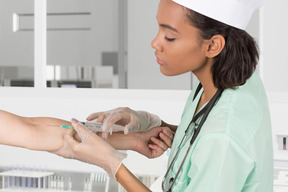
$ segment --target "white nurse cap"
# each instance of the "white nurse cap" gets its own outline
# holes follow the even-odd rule
[[[251,17],[255,10],[259,8],[266,0],[172,0],[175,2],[183,6],[199,13],[206,16],[221,22],[240,29],[245,29],[248,24]]]

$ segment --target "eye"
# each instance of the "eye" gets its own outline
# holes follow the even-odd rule
[[[174,38],[169,38],[165,36],[165,39],[170,42],[174,41],[176,39]]]

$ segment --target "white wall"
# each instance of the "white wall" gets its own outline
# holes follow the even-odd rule
[[[271,116],[273,138],[274,150],[274,159],[278,161],[284,161],[288,162],[288,151],[284,151],[282,150],[283,148],[282,144],[283,140],[279,141],[276,139],[280,139],[279,136],[284,136],[288,137],[288,127],[287,123],[288,105],[288,93],[275,93],[269,92],[271,93],[268,93],[269,104]]]
[[[286,120],[287,118],[288,110],[288,78],[287,74],[288,66],[287,52],[288,50],[287,46],[288,41],[286,37],[288,32],[288,25],[285,23],[288,16],[287,9],[288,5],[288,1],[282,0],[274,0],[272,1],[267,1],[260,11],[260,43],[261,63],[260,74],[269,97],[273,135],[274,147],[274,158],[278,161],[288,161],[288,155],[287,151],[279,150],[279,145],[278,136],[282,135],[288,136],[288,128]]]
[[[262,21],[262,28],[260,32],[263,44],[262,50],[261,51],[263,55],[263,75],[262,77],[267,91],[272,92],[288,92],[288,87],[287,85],[288,81],[288,77],[287,73],[288,69],[288,61],[287,54],[288,50],[287,46],[288,42],[287,36],[288,32],[288,27],[287,22],[288,14],[287,10],[288,4],[288,0],[273,0],[271,1],[267,1],[262,10],[261,17]]]

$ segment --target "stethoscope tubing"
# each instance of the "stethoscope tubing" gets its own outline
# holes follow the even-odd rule
[[[206,106],[197,114],[193,117],[185,131],[185,134],[181,141],[179,146],[174,157],[173,158],[162,180],[162,188],[163,192],[171,192],[171,190],[176,180],[177,176],[178,176],[183,165],[185,161],[190,150],[190,149],[201,130],[202,126],[206,120],[209,114],[216,102],[220,97],[223,91],[222,89],[218,89],[214,96],[212,98]],[[184,139],[185,140],[186,140],[187,134],[190,126],[193,122],[196,123],[196,121],[203,113],[204,115],[199,124],[197,129],[194,129],[192,138],[191,138],[189,146],[185,155],[183,159],[177,172],[174,177],[175,178],[169,178],[174,180],[170,181],[169,182],[169,187],[167,191],[164,190],[164,182],[170,170],[174,164],[179,152],[182,147]],[[194,100],[200,90],[202,86],[200,83],[199,86],[198,86],[195,94],[193,100]]]

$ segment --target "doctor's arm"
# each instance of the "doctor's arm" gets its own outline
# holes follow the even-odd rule
[[[122,164],[121,164],[116,174],[116,180],[125,188],[127,192],[135,192],[133,191],[142,192],[150,192],[150,190],[141,182]]]
[[[175,125],[169,124],[165,122],[162,120],[161,121],[161,127],[167,127],[172,131],[175,133],[178,127],[179,126]]]

